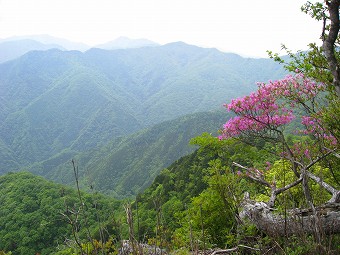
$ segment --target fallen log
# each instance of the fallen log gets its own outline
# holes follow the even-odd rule
[[[314,209],[316,209],[316,216],[311,209],[299,209],[289,210],[284,216],[263,202],[257,202],[246,197],[241,204],[241,209],[239,215],[242,220],[247,220],[254,224],[258,229],[271,236],[285,236],[303,234],[313,234],[315,229],[315,224],[317,221],[322,232],[327,235],[331,234],[340,233],[340,203],[327,203]],[[318,219],[314,218],[318,216]]]

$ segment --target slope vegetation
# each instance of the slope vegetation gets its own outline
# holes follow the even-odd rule
[[[92,157],[89,152],[101,150],[104,145],[120,143],[119,151],[124,155],[129,154],[121,148],[131,147],[127,141],[119,138],[132,134],[145,128],[189,114],[218,109],[225,102],[231,99],[248,93],[256,88],[255,82],[283,76],[283,70],[279,65],[268,59],[246,59],[234,54],[222,53],[215,49],[205,49],[179,42],[162,46],[120,50],[91,49],[86,52],[51,50],[30,52],[20,58],[0,65],[0,147],[0,174],[25,168],[54,179],[60,179],[63,171],[55,170],[76,154],[87,153],[88,157]],[[144,154],[141,159],[134,158],[135,163],[123,161],[124,157],[120,156],[113,150],[94,158],[100,162],[93,165],[92,171],[96,172],[98,167],[99,179],[110,181],[110,185],[99,182],[105,190],[117,184],[117,174],[124,178],[128,178],[123,168],[127,170],[132,164],[137,168],[137,161],[144,162],[146,157],[154,158],[139,170],[145,175],[146,170],[152,179],[155,174],[155,165],[163,166],[169,164],[174,157],[166,158],[172,147],[165,144],[163,149],[155,148],[153,152],[149,151],[150,155]],[[137,184],[130,180],[125,183],[133,186],[128,193],[135,193],[140,185],[145,186],[150,180]],[[176,147],[176,157],[180,157],[187,150]],[[168,139],[162,136],[163,131],[159,131],[158,144]],[[182,128],[177,131],[174,125],[173,133],[184,133],[189,132]],[[123,166],[114,170],[112,164]],[[173,123],[163,124],[164,129]],[[48,165],[41,167],[42,162]]]
[[[21,172],[17,173],[9,173],[0,177],[0,250],[10,251],[14,254],[52,254],[56,249],[59,244],[63,244],[68,239],[73,238],[71,228],[67,218],[62,215],[74,210],[79,210],[80,204],[76,190],[57,184],[51,182],[27,172]],[[100,215],[103,221],[103,225],[108,224],[107,219],[112,220],[112,214],[115,209],[119,207],[121,203],[97,194],[82,194],[84,203],[87,206],[86,213],[88,213],[88,226],[91,232],[95,236],[97,224],[96,215]],[[79,234],[79,236],[85,236],[85,223],[82,215],[79,215],[78,224],[82,224]],[[70,217],[75,217],[75,215],[70,215]]]

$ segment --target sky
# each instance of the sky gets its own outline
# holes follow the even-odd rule
[[[319,42],[322,25],[307,15],[301,12],[300,8],[307,0],[148,0],[0,0],[0,38],[4,39],[13,36],[47,34],[77,42],[82,42],[92,46],[116,39],[122,35],[134,39],[144,38],[162,44],[179,41],[203,47],[216,48],[225,52],[232,52],[251,57],[267,57],[266,49],[280,53],[282,43],[294,51],[307,49],[308,42]]]

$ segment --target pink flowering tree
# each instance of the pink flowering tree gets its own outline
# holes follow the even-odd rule
[[[273,164],[269,163],[262,170],[251,166],[243,166],[236,162],[233,164],[239,168],[238,175],[247,177],[265,186],[271,191],[269,202],[252,206],[249,199],[245,198],[246,204],[245,214],[257,226],[268,233],[274,229],[274,234],[285,235],[292,233],[300,233],[305,232],[314,233],[320,245],[321,231],[320,226],[323,226],[325,231],[340,233],[340,215],[339,204],[340,200],[339,183],[334,173],[339,172],[340,117],[340,18],[339,14],[340,0],[329,0],[325,1],[309,1],[300,9],[322,23],[321,39],[323,44],[310,43],[308,51],[291,52],[283,45],[289,58],[289,62],[268,50],[270,57],[283,64],[290,73],[297,69],[302,71],[278,81],[258,84],[258,90],[248,96],[234,100],[225,106],[230,111],[235,113],[235,117],[230,119],[223,127],[219,139],[236,138],[248,143],[261,139],[274,144],[280,150],[272,150],[281,158],[280,162],[289,163],[290,173],[294,178],[290,183],[277,187],[275,182],[271,182],[266,179],[267,173],[271,174],[273,170]],[[281,218],[271,214],[277,195],[300,185],[302,189],[309,208],[304,211],[310,219],[303,217],[302,209],[296,211],[301,211],[299,222],[293,219]],[[332,196],[323,206],[339,205],[334,213],[324,215],[315,207],[308,182],[316,183]],[[293,123],[295,128],[294,132],[302,137],[298,141],[290,140],[287,134],[289,129],[290,133]],[[322,171],[326,169],[332,172],[332,179],[325,180]],[[320,172],[314,169],[324,169]]]
[[[274,143],[279,150],[276,151],[278,156],[286,162],[289,162],[289,167],[296,177],[294,181],[278,189],[275,183],[266,180],[264,172],[271,170],[269,162],[265,170],[259,170],[252,167],[247,167],[234,162],[235,166],[244,171],[246,176],[256,182],[266,186],[271,191],[270,200],[266,203],[269,208],[273,208],[277,196],[287,190],[298,185],[302,185],[302,189],[307,203],[315,216],[317,215],[317,210],[314,204],[310,189],[308,183],[311,180],[317,183],[331,194],[331,199],[327,202],[334,203],[340,203],[340,191],[325,181],[319,176],[313,172],[313,168],[316,164],[320,164],[332,157],[339,157],[339,142],[337,137],[323,123],[322,113],[326,106],[328,100],[325,100],[326,88],[324,84],[315,82],[297,71],[295,75],[288,75],[284,79],[267,83],[258,83],[258,90],[245,97],[232,100],[230,103],[225,105],[228,111],[234,112],[236,116],[230,119],[225,123],[221,132],[220,139],[237,138],[246,142],[253,141],[255,137]],[[288,141],[285,130],[293,120],[295,125],[301,127],[294,131],[297,135],[304,136],[308,136],[309,139],[301,139],[301,141],[293,143]],[[319,233],[321,229],[314,228]]]

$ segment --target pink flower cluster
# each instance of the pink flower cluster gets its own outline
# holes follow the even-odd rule
[[[290,150],[295,160],[306,165],[308,164],[314,159],[320,155],[320,153],[319,149],[321,149],[314,145],[316,144],[315,143],[307,140],[305,141],[301,141],[297,142],[290,147]],[[282,155],[287,158],[288,155]]]
[[[225,106],[229,111],[233,111],[237,116],[231,119],[224,125],[220,139],[224,139],[237,136],[249,132],[257,132],[263,130],[273,130],[289,123],[295,118],[293,110],[297,103],[307,105],[308,102],[313,100],[320,92],[325,90],[325,85],[317,83],[307,78],[301,73],[297,73],[295,76],[289,75],[284,78],[284,79],[276,81],[271,81],[267,84],[263,83],[258,83],[258,90],[245,97],[232,100],[230,104],[226,104]]]
[[[320,123],[320,120],[314,117],[308,116],[302,116],[302,120],[301,122],[305,127],[305,129],[301,131],[301,133],[307,135],[311,135],[318,139],[322,139],[329,142],[331,146],[332,145],[336,145],[337,143],[337,141],[335,137],[327,132],[322,126],[322,123]]]

